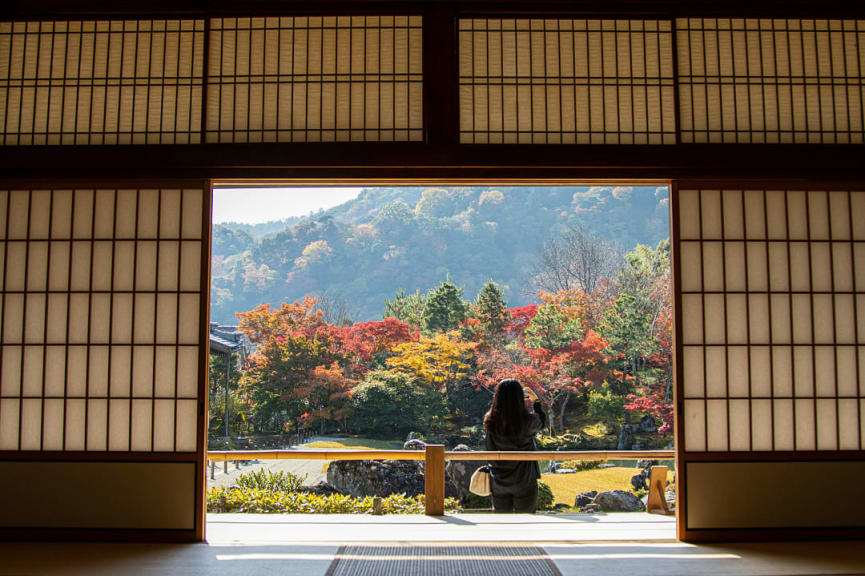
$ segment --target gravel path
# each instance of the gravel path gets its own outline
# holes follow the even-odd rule
[[[298,476],[307,476],[304,484],[316,484],[321,481],[326,481],[326,474],[323,470],[327,462],[322,460],[276,460],[254,461],[241,461],[239,469],[235,463],[229,461],[227,474],[223,472],[225,465],[221,462],[217,462],[214,478],[210,480],[210,468],[207,472],[208,487],[226,487],[235,484],[238,476],[244,473],[266,469],[276,472],[285,471]],[[294,449],[303,450],[306,444],[321,441],[333,440],[335,438],[325,437],[312,437],[304,444],[295,446]]]

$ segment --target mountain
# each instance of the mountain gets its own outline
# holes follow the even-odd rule
[[[447,278],[465,289],[464,298],[472,301],[483,283],[491,278],[501,286],[509,305],[523,305],[534,301],[527,282],[543,242],[573,224],[599,236],[613,240],[626,252],[638,244],[655,245],[669,235],[668,195],[666,187],[632,187],[518,186],[514,187],[368,188],[350,202],[278,226],[219,224],[213,229],[211,319],[223,323],[236,323],[234,314],[268,301],[277,307],[281,302],[302,299],[304,295],[324,295],[328,302],[341,302],[353,321],[380,319],[386,302],[398,289],[427,291]]]
[[[306,217],[300,216],[294,216],[278,220],[274,220],[255,224],[236,222],[227,222],[221,223],[221,226],[232,230],[245,232],[251,236],[256,237],[263,237],[277,233],[288,227],[292,227],[304,219]]]

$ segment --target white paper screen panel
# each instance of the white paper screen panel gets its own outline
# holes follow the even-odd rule
[[[691,18],[676,20],[677,35],[681,142],[763,143],[862,143],[865,130],[865,75],[865,20],[792,20]]]
[[[198,189],[80,189],[72,190],[0,190],[0,348],[0,450],[195,452],[197,435],[201,293],[207,282],[202,276],[203,191]]]
[[[670,21],[623,20],[460,19],[459,26],[460,135],[462,143],[623,144],[675,144],[672,29]]]
[[[118,20],[114,21],[0,22],[0,130],[3,145],[76,144],[183,144],[200,142],[204,28],[204,20]]]
[[[210,21],[206,138],[209,142],[421,141],[423,136],[422,87],[422,18],[418,16],[382,16],[277,17],[257,18],[217,18]]]
[[[861,450],[865,442],[865,227],[857,215],[865,213],[865,191],[739,190],[679,190],[680,269],[682,292],[683,383],[686,451]]]

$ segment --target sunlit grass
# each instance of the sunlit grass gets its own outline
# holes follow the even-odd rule
[[[402,449],[404,443],[394,440],[382,440],[360,437],[347,437],[332,440],[312,442],[304,445],[305,448],[318,449],[339,449],[362,450],[389,450]],[[325,462],[322,466],[322,473],[326,473],[330,462]]]
[[[314,442],[304,445],[304,448],[317,449],[340,449],[363,450],[391,450],[402,449],[403,443],[395,440],[382,440],[360,437],[348,437],[331,440]]]
[[[639,472],[639,469],[633,468],[614,467],[583,471],[572,474],[542,474],[542,480],[548,484],[554,493],[554,502],[561,502],[573,507],[577,494],[592,490],[602,491],[621,490],[630,491],[632,487],[630,483],[630,478]],[[668,472],[668,479],[672,479],[672,472]]]
[[[587,425],[582,428],[582,433],[588,436],[595,438],[599,438],[607,436],[607,428],[605,424],[599,422],[592,425]]]
[[[627,490],[631,489],[630,478],[639,471],[632,468],[613,467],[615,468],[596,469],[578,472],[573,474],[544,474],[541,479],[548,484],[553,491],[555,503],[561,502],[573,507],[576,494],[592,490],[602,491],[619,490]]]

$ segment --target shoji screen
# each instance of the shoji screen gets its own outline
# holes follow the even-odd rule
[[[217,18],[210,21],[211,39],[208,64],[207,142],[259,142],[382,141],[420,141],[423,137],[422,96],[422,21],[420,16],[304,16],[300,17],[237,18]]]
[[[865,191],[790,189],[765,190],[700,188],[677,191],[676,266],[679,306],[679,448],[683,458],[686,487],[686,527],[690,530],[729,528],[771,528],[833,526],[865,526],[865,506],[853,503],[842,510],[828,502],[834,490],[865,471],[865,461],[835,462],[839,458],[864,454],[865,438],[865,223]],[[739,492],[748,494],[748,506],[730,506],[722,500]],[[791,479],[782,489],[771,483],[750,481],[755,477]]]
[[[706,19],[677,19],[677,35],[681,142],[808,143],[862,143],[865,130],[863,72],[865,68],[865,20],[770,20],[718,18]]]
[[[200,499],[195,487],[202,440],[204,354],[200,352],[207,288],[209,193],[200,184],[186,187],[134,188],[16,189],[0,191],[0,286],[2,290],[0,313],[0,467],[19,496],[0,526],[32,527],[39,518],[48,523],[37,527],[73,526],[99,528],[194,528]],[[47,495],[32,492],[43,485],[32,480],[32,460],[55,460],[54,487]],[[50,516],[27,512],[41,509],[39,502],[56,500],[77,486],[85,491]],[[100,510],[103,518],[75,517],[81,506],[96,508],[108,498],[113,504]],[[124,461],[124,465],[99,471],[93,460]],[[161,516],[149,510],[168,502],[174,507]]]
[[[460,134],[463,143],[675,144],[672,29],[670,21],[640,20],[460,19],[459,27]]]
[[[60,21],[0,22],[0,130],[3,145],[60,144],[123,144],[196,143],[200,141],[201,121],[201,89],[204,54],[204,20],[101,20],[97,21]]]

